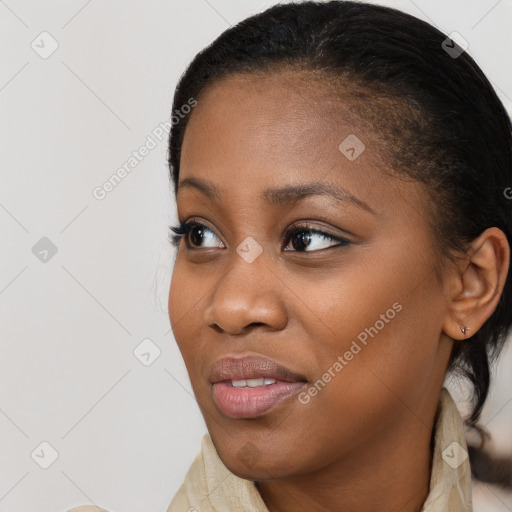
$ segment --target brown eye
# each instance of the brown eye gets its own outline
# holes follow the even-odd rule
[[[290,231],[286,240],[290,242],[287,247],[291,244],[293,250],[300,252],[311,252],[338,246],[344,246],[349,244],[350,242],[343,238],[334,236],[319,230],[306,227],[296,227]]]
[[[194,225],[196,226],[192,226],[189,232],[189,241],[193,244],[191,245],[200,246],[202,241],[205,236],[205,228],[199,225]]]
[[[178,245],[182,237],[184,237],[187,247],[191,249],[195,249],[215,247],[224,247],[223,243],[218,238],[213,231],[203,224],[196,221],[183,222],[178,228],[171,228],[176,235],[172,237],[172,242],[174,245]],[[215,239],[219,240],[219,242],[215,244]],[[205,242],[207,245],[200,245]]]

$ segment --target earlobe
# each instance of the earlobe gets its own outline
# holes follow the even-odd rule
[[[455,268],[449,278],[452,282],[452,295],[447,297],[449,310],[443,326],[443,331],[453,339],[462,340],[475,334],[493,313],[499,301],[508,274],[510,250],[506,236],[499,228],[493,227],[486,230],[472,242],[470,248],[465,256]]]
[[[469,336],[469,330],[470,330],[468,326],[463,325],[462,327],[461,325],[461,331],[464,336]]]

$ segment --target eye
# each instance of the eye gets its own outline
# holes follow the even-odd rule
[[[169,234],[169,240],[173,246],[178,247],[182,238],[184,237],[186,244],[189,249],[217,247],[219,246],[214,240],[219,238],[205,225],[196,221],[189,221],[187,222],[183,222],[177,226],[169,226],[170,230],[175,234],[173,235]],[[224,247],[224,245],[219,239],[220,247]],[[206,242],[206,245],[201,246],[201,242]]]
[[[350,243],[347,239],[329,234],[320,230],[312,228],[308,226],[297,226],[289,231],[285,240],[288,244],[283,250],[291,244],[294,250],[300,252],[312,252],[332,247],[349,245]]]
[[[331,235],[323,231],[304,225],[306,226],[297,226],[288,231],[285,240],[287,243],[283,250],[287,252],[293,251],[300,252],[313,252],[334,247],[350,245],[350,241],[342,237]],[[185,238],[186,245],[190,249],[196,249],[218,247],[225,247],[212,230],[202,223],[195,221],[183,222],[177,226],[170,226],[169,228],[174,234],[169,233],[169,240],[172,245],[179,247],[182,238]],[[205,241],[207,245],[200,245]],[[286,249],[291,245],[292,249]],[[214,242],[217,238],[218,243]]]

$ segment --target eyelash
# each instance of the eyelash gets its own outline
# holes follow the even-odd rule
[[[185,221],[175,226],[169,226],[169,233],[168,238],[170,243],[175,247],[179,247],[182,238],[184,237],[188,248],[190,248],[187,238],[189,234],[194,227],[205,229],[213,233],[213,231],[205,225],[196,221]],[[310,234],[317,234],[334,241],[338,241],[338,244],[328,247],[327,249],[335,248],[341,246],[346,246],[350,244],[350,241],[345,238],[333,236],[325,232],[311,227],[307,225],[301,225],[292,227],[286,234],[285,241],[287,246],[291,238],[298,233],[307,232]],[[295,252],[318,252],[318,250],[313,251],[292,251]],[[199,249],[201,248],[193,247],[193,249]]]

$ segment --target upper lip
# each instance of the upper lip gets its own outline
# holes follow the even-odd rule
[[[225,357],[215,362],[212,366],[210,372],[209,379],[212,384],[217,382],[233,380],[238,380],[256,378],[271,378],[277,380],[289,382],[305,382],[308,380],[302,375],[298,374],[270,359],[257,356],[248,356],[244,357]]]

